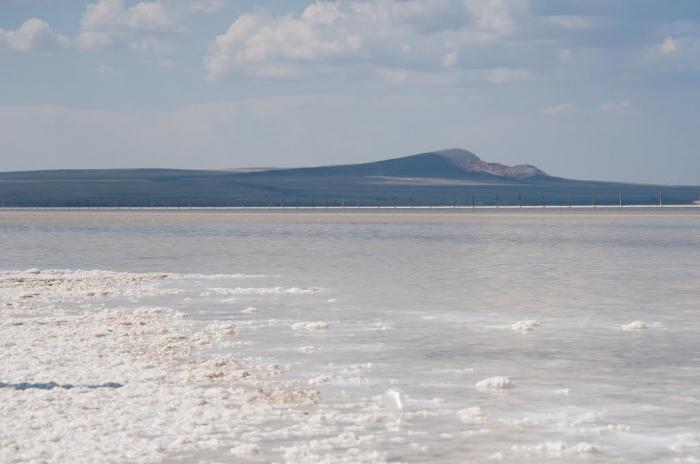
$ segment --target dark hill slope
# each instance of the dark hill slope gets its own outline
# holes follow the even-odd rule
[[[690,204],[700,196],[700,187],[662,186],[569,180],[550,176],[531,165],[510,166],[486,162],[467,150],[451,149],[362,164],[290,169],[274,169],[251,172],[157,169],[79,170],[33,171],[0,173],[0,204],[7,206],[230,206],[305,205],[376,205],[378,200],[381,205],[447,205],[472,205],[472,195],[477,205],[514,205],[522,201],[524,205],[567,204],[570,197],[573,204],[591,205],[594,197],[597,204],[618,204],[620,193],[625,204],[657,204],[662,190],[665,204]]]

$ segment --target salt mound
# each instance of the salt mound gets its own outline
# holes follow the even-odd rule
[[[637,320],[631,322],[630,323],[621,325],[621,329],[625,331],[629,331],[644,330],[649,328],[649,325],[641,321]]]
[[[242,310],[241,313],[246,314],[256,314],[257,312],[257,308],[252,306],[251,306]]]
[[[458,418],[463,422],[469,424],[473,424],[486,422],[486,417],[479,406],[475,406],[458,411],[457,414]]]
[[[531,445],[521,446],[515,445],[511,448],[515,451],[520,451],[529,453],[533,452],[542,453],[552,456],[572,455],[598,453],[598,448],[591,444],[586,442],[581,442],[573,446],[569,446],[565,441],[548,441],[535,445]]]
[[[231,454],[237,457],[242,458],[250,457],[259,455],[261,452],[260,447],[254,444],[242,443],[230,449]]]
[[[516,332],[521,333],[525,333],[534,331],[540,324],[538,321],[530,319],[531,320],[524,320],[516,322],[512,324],[511,329]]]
[[[396,389],[389,389],[384,393],[384,397],[383,397],[385,404],[391,408],[399,411],[403,411],[407,409],[406,400],[404,394],[400,390]]]
[[[328,324],[322,321],[317,321],[313,322],[299,322],[295,323],[290,327],[294,330],[320,331],[327,330],[328,328]]]
[[[496,390],[509,389],[514,387],[514,385],[508,377],[499,376],[495,376],[483,380],[475,384],[476,389],[481,391]]]

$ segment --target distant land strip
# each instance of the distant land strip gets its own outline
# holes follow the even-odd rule
[[[283,169],[265,168],[227,170],[130,169],[25,171],[0,173],[0,207],[102,208],[113,207],[245,208],[402,207],[575,207],[700,205],[700,186],[655,185],[576,180],[552,176],[529,164],[512,166],[484,161],[468,150],[448,149],[363,164]]]

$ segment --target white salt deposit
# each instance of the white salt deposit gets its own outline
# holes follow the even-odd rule
[[[469,424],[473,424],[484,423],[487,419],[482,410],[479,406],[475,406],[458,411],[457,414],[458,418],[464,423]]]
[[[674,440],[669,447],[673,451],[678,453],[685,452],[693,450],[700,448],[700,434],[685,433],[676,435]]]
[[[230,453],[236,457],[243,458],[249,458],[258,456],[261,454],[261,450],[259,446],[255,444],[246,443],[242,443],[235,446],[230,449]]]
[[[308,354],[315,353],[318,351],[318,347],[311,345],[307,345],[298,348],[298,351],[302,353]]]
[[[598,452],[598,448],[591,444],[586,442],[580,442],[576,445],[570,446],[564,441],[549,441],[533,445],[526,445],[522,446],[516,445],[512,445],[512,450],[516,452],[527,453],[527,454],[534,453],[545,454],[552,457],[557,457],[589,454]]]
[[[256,314],[257,312],[257,308],[252,306],[251,306],[242,310],[241,313],[246,314]]]
[[[522,334],[531,332],[535,330],[540,324],[538,321],[530,319],[531,320],[524,320],[516,322],[512,324],[511,329],[516,332]]]
[[[385,404],[390,408],[399,411],[404,411],[407,409],[407,405],[405,396],[402,391],[398,389],[393,388],[388,390],[384,393],[383,397]]]
[[[499,376],[495,376],[480,381],[475,384],[475,389],[482,391],[497,390],[510,389],[514,387],[514,385],[508,377]]]
[[[322,321],[317,321],[313,322],[296,322],[290,327],[294,330],[321,331],[328,330],[328,324]]]
[[[284,459],[288,462],[383,462],[385,455],[372,449],[376,435],[350,436],[335,424],[347,421],[360,431],[381,419],[385,412],[353,406],[357,412],[340,415],[337,410],[319,404],[319,393],[305,382],[278,379],[282,367],[225,354],[241,346],[231,321],[197,322],[176,311],[163,307],[144,306],[133,309],[116,307],[86,311],[75,310],[93,299],[139,298],[180,293],[180,289],[159,284],[184,278],[173,274],[134,274],[103,271],[33,270],[0,272],[0,331],[2,335],[0,401],[0,462],[92,463],[97,462],[162,462],[166,457],[200,453],[227,453],[241,459]],[[258,442],[264,437],[284,445],[264,451]],[[326,329],[325,323],[302,323],[305,330]],[[348,446],[340,461],[332,451],[339,445]],[[321,435],[316,448],[307,445]],[[261,423],[279,424],[262,428]]]
[[[646,323],[638,320],[637,320],[630,322],[621,326],[622,331],[635,331],[648,329],[650,327]]]
[[[236,287],[232,288],[216,287],[214,288],[210,288],[200,294],[200,296],[207,297],[217,295],[227,295],[250,296],[254,295],[263,296],[270,295],[291,294],[306,295],[318,293],[323,291],[323,289],[315,287],[304,288],[296,287]]]

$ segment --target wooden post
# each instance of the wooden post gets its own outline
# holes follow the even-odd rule
[[[410,198],[410,208],[412,209],[414,206],[414,200],[412,196]]]
[[[380,206],[380,198],[381,197],[377,196],[376,203],[376,207],[379,208]]]
[[[597,195],[593,194],[592,199],[592,207],[595,208],[596,208],[596,196]]]
[[[622,195],[623,194],[619,193],[619,207],[621,208],[623,206],[622,199]]]
[[[545,200],[545,196],[544,193],[541,197],[542,201],[542,207],[545,208],[546,206]]]
[[[471,200],[472,208],[475,208],[475,197],[473,193],[471,195]]]
[[[662,207],[663,205],[663,192],[659,192],[659,207]]]
[[[568,207],[570,208],[572,207],[571,194],[572,193],[568,193],[567,195]]]
[[[299,207],[299,198],[297,195],[295,198],[295,205],[298,210]]]
[[[522,208],[522,194],[518,194],[518,202],[519,208]]]
[[[499,195],[496,195],[495,198],[496,204],[496,208],[499,208],[500,204],[499,206]]]

